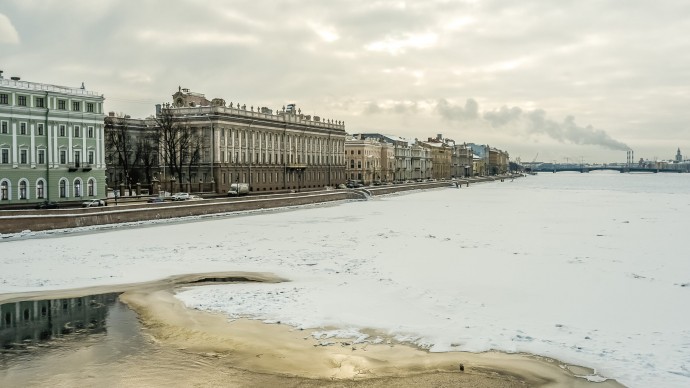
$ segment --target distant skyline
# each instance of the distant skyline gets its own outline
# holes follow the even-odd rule
[[[546,0],[504,1],[397,1],[375,0],[331,1],[218,1],[100,0],[3,0],[0,9],[0,66],[5,78],[20,76],[23,80],[86,88],[104,94],[106,110],[142,118],[154,113],[154,104],[168,102],[178,86],[231,102],[276,109],[293,102],[305,113],[344,122],[349,133],[377,132],[422,140],[441,134],[456,141],[487,144],[508,151],[512,159],[549,161],[584,160],[589,163],[626,161],[626,149],[632,149],[636,158],[673,160],[679,147],[686,160],[690,158],[690,3],[684,0],[555,2]]]

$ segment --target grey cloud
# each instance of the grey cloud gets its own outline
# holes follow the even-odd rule
[[[483,118],[491,123],[492,127],[497,127],[505,125],[516,120],[521,116],[523,112],[521,108],[517,107],[508,108],[507,106],[504,106],[499,109],[494,111],[487,111],[483,113]]]
[[[363,113],[367,115],[371,115],[385,113],[389,113],[402,115],[407,114],[413,114],[418,112],[418,102],[398,102],[393,105],[389,107],[382,106],[377,104],[373,102],[369,102],[364,108]]]
[[[367,104],[365,108],[363,113],[366,114],[377,114],[382,112],[383,110],[380,106],[375,103],[371,102]]]
[[[470,98],[466,102],[464,107],[451,105],[447,100],[443,99],[439,100],[436,109],[442,117],[444,119],[450,121],[465,121],[477,119],[479,117],[478,104],[475,100]]]

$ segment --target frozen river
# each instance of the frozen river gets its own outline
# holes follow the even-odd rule
[[[152,280],[180,273],[222,271],[266,271],[291,280],[287,283],[203,286],[177,294],[189,306],[223,312],[232,317],[249,316],[305,328],[336,328],[321,333],[323,340],[340,335],[358,336],[366,328],[437,351],[481,351],[490,349],[541,354],[596,369],[598,376],[613,378],[629,386],[690,386],[690,266],[684,240],[690,227],[690,177],[686,174],[625,174],[600,172],[544,174],[498,183],[479,184],[460,189],[441,189],[390,196],[369,200],[184,222],[71,233],[34,234],[5,238],[0,245],[0,293],[57,289]],[[381,341],[361,334],[360,341]]]

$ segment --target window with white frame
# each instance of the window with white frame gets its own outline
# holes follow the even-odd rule
[[[44,125],[43,123],[39,123],[38,125],[37,123],[37,135],[39,136],[43,136],[44,134]]]
[[[44,108],[45,106],[45,101],[43,97],[36,97],[35,100],[35,106],[39,108]]]
[[[19,182],[19,199],[28,199],[27,196],[27,182],[24,180],[23,180]]]
[[[66,198],[67,196],[67,182],[65,179],[61,179],[59,183],[59,194],[60,198]]]
[[[59,136],[64,137],[66,136],[66,126],[64,125],[60,125],[59,128]]]
[[[77,197],[81,197],[81,180],[78,179],[74,181],[74,196]]]
[[[73,101],[72,104],[72,110],[75,111],[81,111],[81,106],[80,102],[76,101]]]
[[[1,121],[0,124],[0,133],[4,134],[8,134],[8,122],[6,121]]]
[[[25,96],[19,95],[21,96],[18,96],[17,104],[20,106],[27,106],[27,97]]]
[[[58,110],[66,110],[66,100],[58,100]]]
[[[41,149],[37,150],[37,162],[40,166],[41,165],[45,164],[45,151],[44,149]]]
[[[88,128],[88,136],[89,138],[93,138],[94,136],[94,127],[90,126]]]
[[[3,164],[8,164],[10,163],[9,156],[9,149],[5,148],[4,148],[0,150],[0,162]]]
[[[80,126],[74,126],[73,135],[76,138],[81,137],[80,128]]]
[[[0,104],[7,105],[9,102],[8,94],[4,93],[0,93]]]
[[[20,164],[28,164],[28,150],[26,149],[20,149]]]
[[[88,163],[89,165],[93,165],[94,163],[94,151],[88,151]]]
[[[95,181],[92,177],[91,179],[89,179],[87,184],[88,196],[94,196],[95,194]]]
[[[9,194],[10,196],[9,189],[9,184],[7,180],[3,180],[0,184],[0,200],[9,200]]]
[[[39,200],[40,199],[44,198],[44,194],[45,190],[44,188],[45,182],[41,179],[37,181],[36,188],[36,196]]]
[[[86,111],[90,113],[93,113],[94,111],[94,104],[92,103],[86,103]]]
[[[66,154],[66,150],[60,150],[60,164],[65,164],[67,163]]]
[[[22,122],[21,124],[20,122],[20,135],[26,135],[27,133],[27,124],[26,122]]]

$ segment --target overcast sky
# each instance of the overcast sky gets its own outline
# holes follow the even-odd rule
[[[23,80],[86,88],[106,95],[106,110],[143,118],[153,113],[155,103],[168,102],[178,86],[236,103],[275,109],[294,102],[305,113],[345,122],[348,133],[377,132],[422,139],[440,134],[457,141],[481,143],[509,151],[512,159],[551,161],[625,162],[627,148],[635,150],[635,158],[672,159],[678,147],[690,159],[690,0],[565,1],[537,0],[506,1],[460,0],[389,1],[385,0],[228,1],[88,0],[2,0],[0,7],[0,67],[6,77],[21,76]]]

